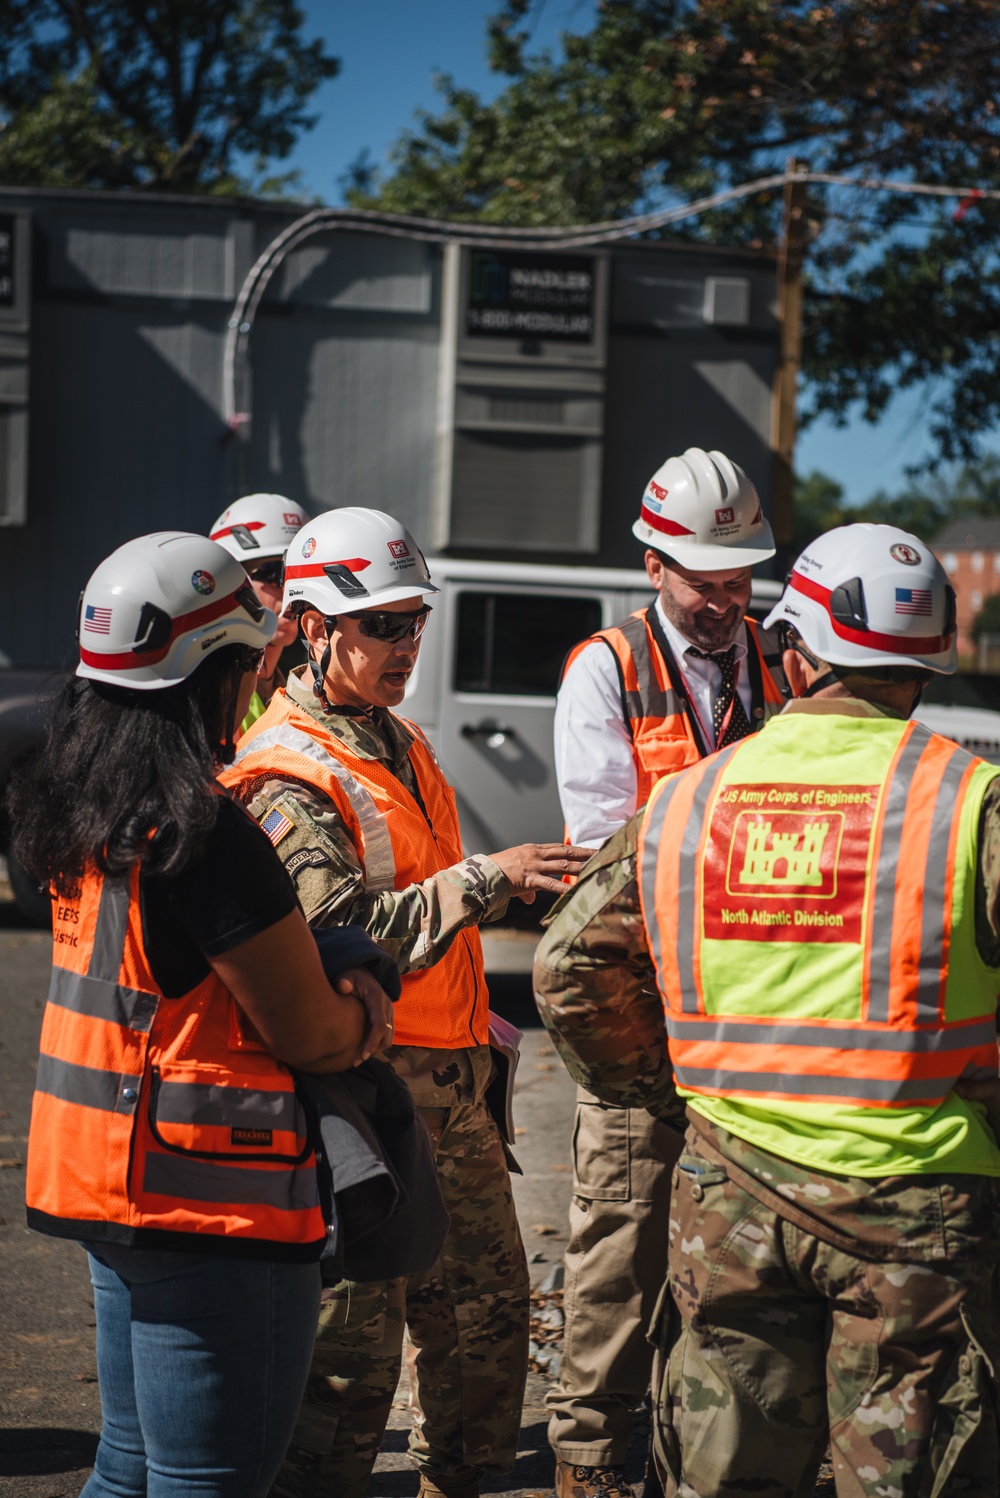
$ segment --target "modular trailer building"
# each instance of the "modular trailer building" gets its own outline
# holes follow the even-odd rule
[[[644,483],[663,458],[690,445],[721,448],[748,470],[769,504],[771,392],[779,353],[773,255],[624,240],[558,250],[510,237],[478,242],[404,222],[333,213],[277,263],[233,366],[231,320],[241,288],[262,251],[304,214],[299,207],[253,201],[0,188],[0,664],[59,666],[71,647],[78,591],[98,560],[129,537],[170,527],[203,531],[231,498],[255,490],[282,491],[314,511],[354,503],[388,510],[406,522],[427,551],[489,559],[636,566],[641,552],[629,533]]]

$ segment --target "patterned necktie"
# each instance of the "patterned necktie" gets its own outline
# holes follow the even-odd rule
[[[689,646],[688,654],[714,662],[721,674],[721,684],[712,707],[712,724],[716,750],[736,742],[751,733],[751,726],[745,709],[736,688],[735,644],[724,651],[706,653]]]

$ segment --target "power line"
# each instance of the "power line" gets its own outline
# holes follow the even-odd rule
[[[259,304],[273,275],[288,254],[313,235],[332,229],[371,233],[432,243],[509,244],[553,250],[574,249],[613,243],[657,230],[751,196],[780,189],[791,181],[938,198],[957,198],[968,204],[981,200],[1000,200],[1000,189],[917,183],[880,178],[859,178],[821,172],[795,170],[780,172],[716,192],[690,202],[625,219],[567,227],[509,227],[476,222],[437,220],[374,210],[321,208],[312,210],[290,224],[268,244],[245,278],[229,320],[224,358],[224,414],[233,431],[250,419],[237,406],[237,383]]]

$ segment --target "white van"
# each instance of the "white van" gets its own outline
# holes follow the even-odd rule
[[[980,707],[922,702],[912,716],[933,731],[951,738],[969,752],[994,764],[1000,764],[1000,713]]]
[[[564,831],[553,765],[553,716],[561,666],[570,648],[589,635],[650,604],[654,596],[644,571],[428,558],[432,579],[440,586],[401,711],[426,731],[456,792],[466,852],[487,852],[528,841],[560,840]],[[751,612],[762,616],[782,591],[778,582],[755,579]]]

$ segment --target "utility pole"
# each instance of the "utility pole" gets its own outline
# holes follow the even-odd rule
[[[806,235],[806,182],[801,180],[790,180],[784,184],[782,226],[777,267],[777,308],[779,323],[779,359],[772,392],[771,445],[773,454],[772,523],[776,542],[779,547],[791,547],[794,531],[793,466],[797,422],[796,399],[801,357],[802,320],[802,266]],[[806,172],[807,163],[790,158],[786,170],[791,173]]]

